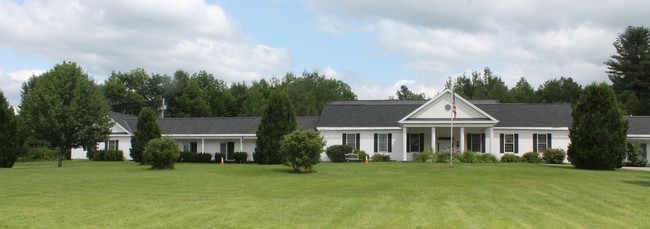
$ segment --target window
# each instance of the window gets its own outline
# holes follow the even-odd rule
[[[513,153],[517,154],[518,152],[518,134],[500,134],[500,152],[503,153]]]
[[[374,134],[374,152],[391,152],[392,150],[391,144],[392,140],[392,134],[388,133],[380,134],[375,133],[377,134]]]
[[[474,152],[485,152],[485,134],[467,134],[467,150]]]
[[[552,148],[552,143],[551,145],[552,140],[552,136],[549,132],[549,134],[533,134],[533,151],[536,152],[544,152],[547,148]]]
[[[409,134],[407,138],[408,152],[423,152],[424,148],[424,134],[422,133],[419,133],[415,134]]]
[[[184,142],[183,145],[183,151],[186,152],[190,152],[197,153],[197,142]]]
[[[353,148],[354,149],[359,149],[360,147],[360,134],[358,133],[344,133],[342,136],[342,145],[347,145]]]
[[[119,149],[118,145],[119,141],[117,140],[110,140],[106,142],[106,150],[117,151]]]
[[[648,159],[647,156],[647,143],[642,143],[641,145],[640,143],[641,152],[642,156],[644,157],[642,158]]]
[[[233,153],[234,155],[234,142],[228,142],[224,143],[221,143],[220,146],[221,153],[224,154],[226,160],[231,161],[229,160],[234,160]]]

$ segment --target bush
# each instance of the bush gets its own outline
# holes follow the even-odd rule
[[[391,160],[390,155],[388,154],[376,153],[371,157],[371,161],[374,162],[386,162]]]
[[[354,150],[353,154],[354,153],[358,155],[359,155],[359,158],[361,161],[365,161],[367,155],[368,157],[368,154],[364,151],[362,150]]]
[[[414,153],[414,162],[428,163],[432,163],[433,153],[429,151],[424,151],[426,152],[418,153]]]
[[[215,152],[214,155],[215,163],[220,163],[221,161],[222,156],[224,158],[224,162],[226,157],[225,153]]]
[[[462,163],[479,163],[478,154],[475,153],[471,151],[464,151],[459,158]]]
[[[56,149],[51,149],[48,147],[26,147],[27,149],[24,154],[19,157],[18,157],[17,161],[21,162],[36,161],[50,161],[57,160],[58,158],[58,150]]]
[[[627,166],[644,167],[647,165],[648,161],[642,155],[641,148],[638,142],[628,140],[627,143],[626,159],[624,164]]]
[[[185,152],[181,152],[178,160],[179,162],[198,163],[210,163],[212,159],[212,155],[208,153],[203,153]]]
[[[248,153],[244,152],[235,152],[233,155],[234,159],[236,163],[246,163],[248,160]]]
[[[496,163],[500,161],[492,154],[488,153],[487,153],[483,153],[477,156],[477,157],[480,163]]]
[[[158,138],[150,141],[145,148],[143,155],[143,161],[147,164],[151,165],[151,169],[174,169],[174,164],[180,156],[180,152],[174,140],[170,138]]]
[[[505,163],[516,162],[522,162],[522,158],[519,156],[514,154],[506,153],[508,154],[504,154],[501,158],[501,162],[507,162]]]
[[[566,152],[562,149],[547,149],[543,152],[542,159],[543,159],[545,163],[552,164],[562,164],[564,161],[566,157]]]
[[[528,152],[523,154],[523,160],[528,163],[541,163],[544,161],[540,157],[539,153],[535,152]]]
[[[345,154],[352,153],[353,149],[352,147],[345,145],[332,145],[326,149],[326,154],[331,161],[334,162],[342,162],[346,161],[345,158]]]
[[[449,152],[437,152],[433,154],[433,156],[432,161],[436,163],[450,163],[450,158],[451,156]],[[461,163],[460,159],[461,155],[460,153],[453,153],[453,163]]]
[[[90,156],[89,160],[96,161],[122,161],[124,160],[123,155],[123,151],[119,150],[116,151],[112,150],[100,150],[98,151],[94,151],[91,153],[87,154],[87,156]]]
[[[325,145],[325,142],[318,132],[314,130],[296,130],[282,137],[282,141],[280,143],[280,154],[284,157],[285,165],[292,167],[295,172],[304,173],[313,172],[313,166],[320,162],[320,156]]]

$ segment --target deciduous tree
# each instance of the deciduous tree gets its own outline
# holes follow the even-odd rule
[[[297,130],[285,135],[282,139],[280,145],[280,153],[284,156],[285,165],[292,167],[295,172],[302,173],[313,172],[313,166],[320,162],[320,156],[323,151],[323,147],[325,146],[325,142],[322,136],[316,130]]]

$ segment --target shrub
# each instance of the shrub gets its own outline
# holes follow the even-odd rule
[[[220,163],[222,157],[223,159],[224,157],[224,162],[226,157],[225,153],[215,152],[214,155],[214,159],[216,163]]]
[[[390,155],[388,154],[376,153],[371,157],[371,161],[376,162],[386,162],[391,160]]]
[[[432,161],[436,163],[450,163],[450,158],[451,156],[449,152],[436,152],[433,156]],[[453,163],[461,163],[460,159],[461,155],[460,153],[453,153]]]
[[[508,153],[501,156],[501,162],[507,162],[505,163],[516,162],[522,162],[522,158],[520,156],[513,154]]]
[[[49,148],[47,147],[27,147],[27,149],[24,154],[19,157],[18,157],[17,161],[21,162],[34,161],[50,161],[57,160],[58,158],[58,150]]]
[[[167,138],[158,138],[150,141],[145,148],[143,155],[143,161],[147,164],[151,165],[151,169],[174,169],[174,164],[178,159],[180,155],[180,152],[174,140]]]
[[[483,153],[477,156],[477,157],[480,163],[496,163],[500,161],[492,154],[488,153],[487,153]]]
[[[353,154],[354,153],[358,155],[359,155],[359,159],[363,161],[365,161],[367,155],[368,157],[368,154],[364,151],[362,150],[354,150]]]
[[[248,160],[248,153],[244,152],[235,152],[233,155],[234,159],[236,163],[246,163]]]
[[[543,161],[538,152],[528,152],[523,154],[523,160],[528,163],[542,163]]]
[[[285,165],[292,167],[295,172],[304,173],[313,172],[313,166],[320,162],[320,158],[325,142],[318,132],[314,130],[296,130],[286,135],[285,135],[280,143],[280,153],[284,156]]]
[[[345,154],[352,153],[353,149],[352,147],[345,145],[332,145],[326,149],[326,154],[331,161],[334,162],[342,162],[346,161],[345,158]]]
[[[628,166],[645,167],[648,163],[647,159],[643,158],[641,148],[638,142],[629,140],[627,140],[627,147],[625,165]]]
[[[414,162],[431,163],[432,163],[433,153],[429,151],[424,151],[426,152],[418,153],[414,154]]]
[[[566,157],[566,152],[562,149],[547,149],[543,152],[542,159],[543,159],[545,163],[552,164],[562,164],[564,161]]]
[[[212,155],[208,153],[204,153],[200,152],[200,153],[189,152],[185,151],[180,153],[180,156],[177,162],[201,163],[210,163],[212,159]]]
[[[464,151],[459,158],[462,163],[479,163],[478,154],[475,153],[471,151]]]

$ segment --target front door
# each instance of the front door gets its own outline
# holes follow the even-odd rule
[[[437,144],[437,152],[450,152],[450,148],[451,144],[449,143],[452,141],[448,140],[438,140],[436,146]]]
[[[233,153],[234,155],[234,142],[229,142],[225,143],[221,143],[220,147],[221,149],[221,153],[224,154],[225,154],[226,160],[234,160]]]

